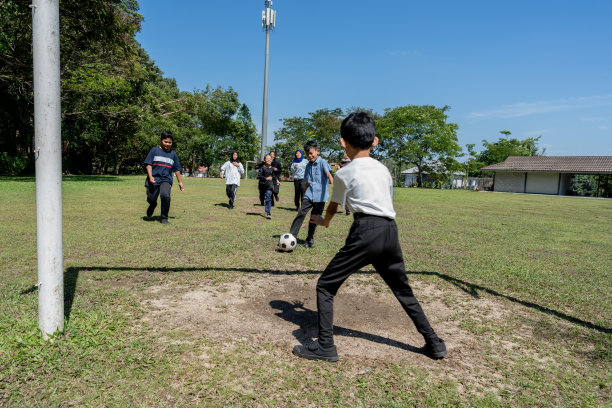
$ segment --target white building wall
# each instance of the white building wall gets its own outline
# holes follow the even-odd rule
[[[521,193],[524,192],[525,174],[521,172],[498,172],[495,174],[494,187],[494,191],[505,192],[517,192]]]
[[[526,192],[528,193],[551,194],[558,194],[559,182],[559,173],[528,173],[527,175]]]

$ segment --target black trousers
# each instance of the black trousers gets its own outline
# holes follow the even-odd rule
[[[290,232],[293,236],[297,238],[300,229],[308,212],[312,209],[312,215],[320,215],[323,213],[325,202],[312,202],[309,198],[304,198],[296,216],[291,225]],[[308,231],[307,240],[313,239],[314,235],[317,225],[309,222],[308,227]]]
[[[229,199],[229,206],[232,207],[234,206],[234,203],[238,186],[235,184],[226,184],[226,194]]]
[[[171,197],[171,184],[167,182],[163,182],[159,184],[150,184],[147,188],[147,201],[153,209],[157,206],[157,200],[160,195],[161,197],[161,219],[168,219],[168,215],[170,207]]]
[[[302,202],[302,198],[305,192],[305,179],[294,179],[294,200],[295,206],[298,210],[300,207]]]
[[[325,347],[333,345],[333,300],[339,288],[348,277],[366,265],[372,264],[376,270],[390,288],[407,314],[411,318],[417,329],[426,339],[434,337],[435,333],[428,321],[408,282],[405,270],[404,262],[395,221],[390,219],[357,213],[345,243],[326,268],[319,279],[316,288],[319,326],[318,331],[318,342]]]

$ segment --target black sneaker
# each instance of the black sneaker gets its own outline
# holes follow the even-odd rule
[[[272,217],[271,218],[271,213],[266,213],[266,217],[267,219],[271,219]]]
[[[322,360],[331,362],[335,362],[339,360],[337,352],[336,346],[334,345],[328,348],[323,348],[319,345],[318,341],[315,341],[307,346],[300,345],[296,345],[293,349],[293,354],[294,354],[302,358],[313,360]]]
[[[440,359],[447,355],[447,350],[443,339],[437,337],[430,340],[426,340],[425,353],[429,356],[435,359]]]
[[[152,217],[153,213],[155,209],[155,206],[152,206],[151,203],[147,209],[146,214],[148,218]]]
[[[169,219],[164,219],[166,218],[160,220],[161,224],[168,225],[170,224],[168,220]]]
[[[314,245],[314,240],[312,239],[308,239],[303,243],[304,247],[308,248],[312,248]]]

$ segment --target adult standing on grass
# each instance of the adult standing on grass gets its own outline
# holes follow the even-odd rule
[[[350,115],[342,121],[340,141],[351,162],[335,173],[333,193],[324,218],[313,214],[310,222],[327,227],[337,211],[338,205],[345,205],[354,213],[354,220],[344,245],[334,257],[321,275],[317,283],[318,339],[307,346],[301,345],[294,346],[293,353],[303,358],[331,361],[338,361],[338,355],[333,339],[333,299],[340,287],[348,277],[366,265],[372,264],[390,288],[425,340],[425,353],[433,358],[443,358],[447,353],[444,341],[437,336],[427,319],[408,282],[396,224],[392,198],[393,182],[388,169],[378,161],[370,157],[370,150],[378,144],[374,121],[366,112],[357,112]]]
[[[226,184],[226,194],[229,199],[229,210],[233,209],[236,196],[237,189],[240,185],[241,174],[244,174],[244,169],[242,163],[240,162],[238,153],[235,150],[231,155],[229,160],[222,165],[220,173],[220,178],[225,178]]]
[[[305,181],[304,177],[305,173],[305,169],[309,161],[304,160],[304,155],[302,150],[298,149],[294,154],[294,158],[292,162],[290,171],[293,175],[294,183],[294,203],[296,207],[296,212],[300,208],[305,191]]]
[[[175,173],[179,185],[180,191],[184,191],[184,187],[180,173],[181,167],[177,154],[171,148],[173,144],[173,134],[169,131],[164,131],[160,136],[161,141],[160,146],[153,147],[148,154],[144,162],[146,166],[147,177],[145,184],[149,206],[146,212],[147,217],[151,217],[157,205],[157,199],[161,195],[161,224],[169,224],[168,215],[170,207],[171,195],[171,190],[173,182],[173,173]]]
[[[276,155],[275,151],[272,151],[269,153],[272,159],[272,166],[276,175],[276,177],[280,182],[282,175],[282,166],[280,162],[276,159]],[[279,195],[280,183],[275,186],[274,191],[274,197],[277,202],[279,201]]]

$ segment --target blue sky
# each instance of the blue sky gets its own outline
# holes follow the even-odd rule
[[[521,139],[541,135],[540,144],[548,155],[612,155],[612,0],[450,1],[370,0],[320,1],[274,0],[273,8],[277,11],[276,29],[270,34],[269,102],[268,109],[268,145],[273,144],[273,131],[279,128],[283,117],[302,116],[321,108],[367,107],[382,114],[384,109],[411,104],[449,106],[449,121],[459,124],[458,137],[461,147],[473,142],[480,151],[483,139],[496,142],[504,129]],[[239,93],[240,100],[248,105],[259,131],[262,121],[265,33],[260,26],[264,0],[140,0],[140,11],[145,19],[137,38],[166,76],[175,78],[181,90],[204,89],[206,85],[232,87]]]

